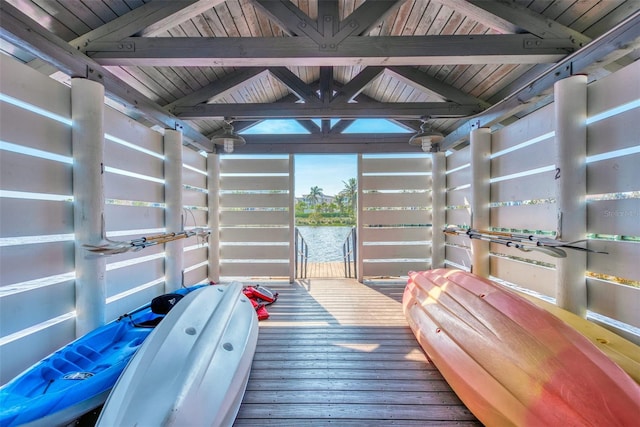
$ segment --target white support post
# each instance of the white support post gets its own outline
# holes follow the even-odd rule
[[[106,261],[104,257],[90,257],[83,244],[100,244],[103,236],[104,210],[105,199],[104,192],[104,87],[99,83],[83,78],[72,78],[71,87],[73,174],[75,252],[76,328],[76,336],[81,336],[104,324],[105,320],[106,294]]]
[[[357,223],[357,235],[356,233],[357,241],[357,279],[361,284],[364,279],[363,271],[364,267],[363,254],[363,240],[362,236],[363,232],[362,214],[363,210],[363,194],[362,181],[363,161],[362,154],[358,154],[357,159],[357,175],[358,179],[356,211]]]
[[[289,228],[289,269],[290,273],[289,278],[289,282],[292,283],[295,281],[295,262],[296,258],[295,235],[295,181],[294,177],[295,171],[295,163],[293,154],[289,154]]]
[[[557,82],[554,87],[555,96],[556,144],[556,193],[559,235],[562,240],[573,241],[586,238],[586,144],[587,90],[587,75],[575,75]],[[567,257],[558,259],[556,263],[557,282],[556,297],[557,305],[582,317],[586,317],[587,295],[585,274],[587,265],[587,254],[577,251],[567,251]]]
[[[445,226],[446,217],[446,213],[445,209],[446,205],[446,158],[444,152],[435,152],[432,156],[432,245],[431,268],[440,268],[444,267],[445,257],[445,236],[443,230]]]
[[[181,232],[184,224],[183,199],[183,155],[182,132],[166,128],[163,140],[164,144],[165,212],[165,226],[167,232]],[[182,287],[183,281],[184,253],[184,240],[179,239],[165,244],[165,292],[172,292]]]
[[[472,130],[470,135],[471,163],[471,210],[472,216],[471,225],[473,229],[487,230],[490,226],[490,165],[491,143],[491,133],[489,128],[481,128]],[[477,275],[488,278],[490,274],[489,243],[476,239],[471,239],[472,257],[472,272]]]
[[[209,153],[207,157],[207,178],[208,200],[208,226],[211,231],[209,239],[208,264],[209,280],[217,284],[220,279],[220,235],[219,212],[220,208],[219,203],[219,195],[220,155],[213,153]]]

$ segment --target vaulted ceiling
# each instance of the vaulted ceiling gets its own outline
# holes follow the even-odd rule
[[[421,150],[408,144],[408,134],[358,134],[342,132],[357,118],[387,118],[410,130],[417,130],[422,121],[446,135],[443,149],[461,144],[470,130],[479,126],[499,126],[550,101],[552,83],[573,73],[588,73],[592,81],[640,58],[640,0],[163,0],[1,0],[0,34],[2,51],[59,80],[81,75],[102,82],[113,106],[148,125],[182,129],[186,144],[211,152],[217,148],[210,140],[229,119],[238,131],[272,118],[296,119],[309,133],[302,135],[245,135],[248,144],[238,148],[237,153],[278,153],[389,152]]]

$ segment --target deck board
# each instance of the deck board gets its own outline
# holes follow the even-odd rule
[[[247,389],[235,425],[239,426],[358,425],[440,425],[477,426],[481,425],[462,403],[423,353],[408,326],[402,312],[401,299],[405,283],[397,281],[359,283],[353,279],[312,279],[297,280],[294,284],[282,282],[260,282],[280,293],[279,300],[268,308],[270,319],[261,322],[258,344]]]

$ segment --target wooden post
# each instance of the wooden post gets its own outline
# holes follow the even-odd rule
[[[471,211],[472,215],[471,226],[475,229],[486,229],[490,227],[490,165],[491,143],[491,133],[489,128],[481,128],[472,130],[470,135],[471,153]],[[471,239],[472,257],[472,272],[482,277],[488,278],[490,274],[489,249],[489,243],[475,239]]]
[[[586,238],[586,145],[587,89],[587,75],[575,75],[557,82],[554,86],[555,95],[556,145],[556,192],[559,238],[568,241],[580,240]],[[556,297],[557,305],[582,317],[586,316],[587,297],[585,276],[587,259],[586,254],[578,251],[567,251],[567,257],[556,261],[557,282]]]
[[[165,226],[167,232],[175,232],[182,231],[184,223],[183,200],[183,156],[182,133],[176,130],[166,129],[164,136],[164,152],[165,158],[164,163],[165,187]],[[184,248],[184,240],[179,239],[165,244],[165,292],[171,292],[180,288],[183,284]]]
[[[446,213],[445,209],[446,205],[446,158],[444,152],[437,152],[432,154],[432,244],[431,267],[436,268],[444,267],[445,257],[445,236],[443,232],[446,220]]]
[[[363,273],[364,268],[363,255],[363,240],[362,236],[363,230],[362,216],[363,208],[362,206],[363,192],[362,184],[363,162],[362,154],[358,154],[357,159],[357,174],[358,178],[357,195],[356,217],[357,219],[357,257],[356,261],[357,265],[357,279],[361,284],[364,278]]]
[[[83,78],[71,78],[71,88],[73,176],[75,252],[76,328],[76,336],[81,336],[104,324],[105,320],[106,294],[106,259],[102,257],[90,257],[83,244],[100,244],[103,236],[104,208],[104,87],[99,83]]]
[[[293,284],[296,274],[296,240],[295,231],[296,227],[295,222],[295,163],[293,154],[289,154],[289,231],[290,229],[289,238],[289,282]]]
[[[213,153],[209,153],[207,157],[207,178],[208,200],[208,226],[211,230],[211,234],[209,239],[208,262],[208,272],[209,280],[217,284],[220,280],[220,262],[219,264],[220,246],[219,207],[219,195],[220,155]]]

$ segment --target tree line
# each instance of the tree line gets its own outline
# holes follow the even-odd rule
[[[333,199],[331,203],[324,201],[323,189],[317,186],[311,187],[308,195],[305,196],[304,200],[300,200],[295,204],[296,221],[296,225],[355,225],[357,196],[357,178],[351,178],[346,181],[343,181],[344,187]]]

